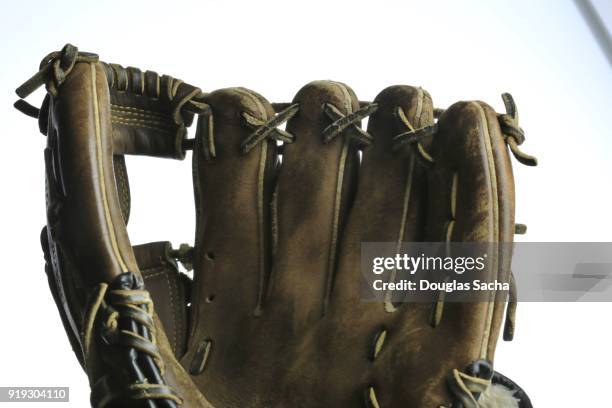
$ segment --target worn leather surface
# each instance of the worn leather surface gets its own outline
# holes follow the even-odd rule
[[[92,330],[84,326],[96,288],[102,283],[109,283],[125,271],[139,275],[140,271],[125,229],[126,211],[122,209],[113,171],[113,127],[109,87],[102,62],[77,62],[59,88],[56,96],[51,98],[48,134],[48,147],[45,155],[47,167],[47,240],[43,240],[50,255],[52,287],[65,324],[70,327],[75,351],[84,365],[92,386],[112,370],[122,370],[121,359],[113,361],[112,367],[107,366],[109,356],[101,354],[97,326]],[[174,388],[183,399],[186,406],[208,406],[206,401],[173,356],[184,347],[184,338],[177,333],[184,331],[185,311],[177,306],[171,311],[177,315],[173,322],[180,325],[168,340],[158,317],[153,312],[157,347],[165,362],[164,379],[167,385]],[[148,251],[141,248],[138,252],[153,287],[155,277],[150,270],[157,259],[152,248]],[[169,321],[167,305],[160,301],[160,310],[165,320]],[[87,348],[83,336],[91,333],[96,338]]]
[[[122,217],[112,169],[112,130],[108,89],[101,65],[80,63],[76,65],[60,89],[58,97],[52,100],[51,112],[53,116],[49,140],[55,172],[54,176],[61,198],[61,209],[49,220],[51,233],[68,250],[72,252],[71,260],[77,270],[86,267],[90,271],[82,276],[86,285],[110,280],[125,270],[138,270],[125,228]],[[85,134],[92,137],[81,137]]]
[[[196,239],[194,313],[188,351],[181,361],[187,369],[202,356],[196,352],[202,341],[213,343],[202,373],[193,373],[193,379],[216,407],[352,407],[367,403],[370,386],[374,388],[377,402],[384,407],[436,407],[453,403],[445,382],[449,372],[481,359],[492,361],[504,304],[460,304],[447,306],[438,327],[430,326],[431,307],[427,304],[403,304],[390,313],[382,304],[360,302],[360,242],[446,240],[452,179],[458,174],[458,193],[452,241],[511,242],[514,224],[513,181],[507,152],[494,111],[480,102],[456,103],[440,119],[434,141],[424,141],[436,162],[430,170],[418,165],[412,151],[393,151],[393,137],[405,130],[395,112],[400,106],[415,129],[434,123],[431,96],[420,88],[398,86],[387,88],[374,100],[380,107],[369,119],[368,130],[375,140],[364,152],[360,169],[355,145],[345,133],[327,145],[322,140],[323,129],[331,123],[321,107],[330,102],[347,114],[360,107],[354,94],[345,84],[323,81],[308,84],[299,91],[293,102],[301,105],[298,114],[287,123],[287,130],[297,137],[294,143],[285,146],[274,198],[270,196],[274,158],[267,141],[246,156],[239,153],[238,145],[251,131],[241,123],[239,112],[245,109],[266,119],[271,113],[270,105],[253,92],[234,89],[215,91],[208,100],[213,112],[217,158],[205,161],[196,146],[194,161],[198,230]],[[380,354],[372,361],[373,338],[384,328],[387,336]],[[257,212],[262,193],[273,209],[272,227],[266,210]],[[273,234],[262,243],[260,219]],[[491,273],[507,274],[507,260],[501,260],[499,269]],[[261,149],[267,149],[266,163],[261,162]],[[261,282],[267,295],[260,304]],[[257,179],[263,165],[265,169],[262,183]]]
[[[431,147],[432,156],[442,165],[435,166],[430,175],[430,183],[444,187],[430,195],[431,213],[426,238],[432,241],[439,240],[447,232],[442,223],[449,220],[448,211],[450,204],[449,192],[453,174],[457,174],[457,191],[455,223],[450,240],[460,242],[512,242],[514,231],[514,182],[511,164],[495,112],[491,107],[482,102],[458,102],[447,109],[438,122],[439,130]],[[464,332],[471,338],[462,339],[467,344],[473,343],[474,351],[479,350],[480,357],[492,361],[505,305],[502,301],[491,304],[459,304],[449,305],[445,312],[454,313],[458,316],[479,316],[471,322],[475,329]],[[507,251],[500,251],[496,270],[491,272],[501,281],[508,281],[511,260]],[[488,341],[480,346],[482,331],[477,325],[482,325],[483,319],[492,331],[484,336]]]

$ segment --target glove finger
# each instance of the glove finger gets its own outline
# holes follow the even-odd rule
[[[215,342],[215,356],[222,354],[224,345],[231,346],[231,339],[238,341],[240,336],[237,332],[245,328],[243,320],[260,312],[262,298],[270,261],[269,234],[270,201],[276,162],[276,147],[273,140],[262,139],[247,152],[242,149],[243,143],[257,128],[248,123],[263,123],[274,117],[274,110],[264,98],[252,91],[242,88],[229,88],[216,91],[207,96],[206,101],[213,110],[207,125],[200,124],[194,154],[194,186],[196,201],[196,238],[194,254],[194,288],[192,321],[196,324],[188,358],[189,362],[200,342],[209,337]]]
[[[426,192],[425,188],[425,169],[418,163],[413,149],[409,148],[398,151],[394,149],[394,137],[408,130],[405,120],[415,129],[433,124],[433,107],[430,95],[424,89],[407,86],[392,86],[382,91],[375,99],[379,109],[369,118],[368,131],[374,138],[374,142],[363,151],[358,190],[353,209],[349,218],[343,243],[338,274],[332,294],[331,303],[336,303],[343,312],[351,314],[351,309],[366,309],[379,313],[378,321],[384,317],[385,311],[390,312],[394,307],[389,303],[385,305],[369,303],[361,307],[361,296],[360,255],[362,242],[393,242],[398,244],[404,241],[419,241],[423,240]],[[398,116],[401,109],[404,121]]]
[[[450,107],[440,119],[431,152],[436,163],[429,176],[429,198],[430,208],[427,224],[426,240],[434,241],[497,243],[512,243],[514,233],[514,183],[508,151],[494,109],[481,102],[459,102]],[[480,358],[491,358],[497,338],[498,322],[505,306],[502,302],[479,305],[484,308],[480,317],[473,316],[475,320],[485,321],[485,326],[481,333],[484,337],[480,349]],[[494,253],[489,256],[485,270],[480,278],[508,280],[510,267],[510,259],[503,246],[492,249]],[[463,308],[464,304],[452,304],[451,307]]]
[[[425,241],[479,242],[512,242],[514,205],[513,182],[509,159],[495,114],[492,109],[481,103],[461,102],[450,107],[441,117],[429,151],[435,162],[428,175],[428,210]],[[385,365],[394,364],[392,360],[403,362],[406,377],[399,376],[379,384],[377,391],[382,404],[398,397],[410,405],[419,406],[449,406],[456,396],[450,395],[447,386],[448,375],[455,369],[461,370],[481,359],[492,362],[495,345],[498,337],[504,304],[490,302],[446,302],[440,297],[440,302],[431,306],[427,304],[403,304],[397,312],[401,317],[396,326],[389,329],[387,345],[394,353],[380,353],[380,364],[375,367],[375,376],[385,376]],[[507,274],[509,258],[496,261],[489,259],[486,264],[492,267],[473,279],[483,279],[485,275],[501,276]],[[428,389],[418,388],[423,371],[423,367],[427,367]],[[442,350],[445,358],[438,358]]]
[[[274,286],[270,300],[271,304],[280,304],[284,311],[293,315],[289,318],[296,326],[318,319],[322,314],[328,285],[336,267],[337,252],[347,212],[353,197],[358,168],[358,152],[352,136],[357,130],[351,126],[325,139],[324,131],[337,120],[325,113],[325,103],[345,116],[359,109],[359,103],[352,90],[342,83],[327,81],[317,81],[308,84],[299,91],[293,102],[299,104],[299,113],[287,123],[287,131],[295,136],[295,142],[285,147],[278,183],[277,208],[278,244],[273,273]]]

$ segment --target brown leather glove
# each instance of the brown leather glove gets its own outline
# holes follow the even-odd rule
[[[21,101],[16,106],[40,120],[47,138],[48,227],[42,232],[50,285],[75,351],[90,377],[93,406],[290,407],[530,407],[529,399],[518,386],[492,369],[494,352],[506,305],[500,302],[415,304],[361,302],[360,242],[400,242],[405,241],[512,242],[514,231],[514,184],[507,146],[524,164],[535,164],[535,159],[517,150],[524,137],[510,95],[504,96],[508,113],[500,116],[483,102],[459,102],[444,112],[434,110],[430,95],[418,87],[394,86],[383,90],[372,103],[360,103],[350,87],[333,81],[314,81],[301,89],[291,104],[272,105],[259,94],[243,88],[224,89],[207,94],[174,78],[98,62],[97,57],[68,46],[44,59],[39,73],[17,91],[22,98],[44,82],[49,93],[40,111]],[[125,228],[129,212],[129,191],[122,154],[141,154],[180,158],[192,145],[196,210],[195,247],[172,250],[167,242],[130,247]],[[501,279],[509,279],[509,259],[503,258],[494,272]],[[199,115],[195,141],[185,139],[185,129]],[[178,271],[176,260],[194,268],[194,282]],[[506,337],[513,335],[513,303],[506,319]],[[369,116],[368,132],[360,128],[361,120]]]

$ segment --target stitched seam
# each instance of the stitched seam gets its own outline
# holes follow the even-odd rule
[[[172,291],[172,285],[168,274],[165,274],[166,280],[168,284],[169,291],[169,296],[170,306],[173,313],[171,314],[175,314],[175,310],[174,299]],[[176,324],[176,315],[175,315],[173,321],[174,319],[173,330],[173,336],[172,343],[174,346],[174,350],[176,350],[176,339],[177,335]]]
[[[168,285],[169,299],[172,313],[174,318],[172,322],[173,323],[172,332],[172,343],[174,346],[174,350],[178,350],[178,339],[177,341],[178,333],[177,326],[178,322],[177,315],[177,310],[175,307],[174,296],[173,298],[172,290],[173,286],[170,279],[169,274],[163,266],[156,266],[158,267],[147,268],[142,271],[144,281],[155,277],[164,276]],[[178,288],[175,281],[174,289],[175,288],[178,298]],[[145,274],[149,271],[159,271],[151,274]]]
[[[170,115],[165,114],[155,111],[140,108],[129,106],[114,104],[111,103],[111,109],[116,110],[130,112],[146,114],[163,117],[166,118],[166,117],[170,118]]]
[[[179,320],[178,318],[179,308],[182,305],[175,306],[174,296],[172,294],[172,289],[170,289],[170,300],[171,306],[174,316],[174,323],[173,327],[174,331],[173,336],[174,350],[178,352],[178,346]],[[175,290],[177,301],[179,296],[178,291],[178,287],[177,280],[173,279],[170,283],[170,278],[168,274],[166,275],[169,286],[173,286]]]
[[[115,115],[120,116],[142,118],[155,120],[160,121],[170,122],[172,118],[157,115],[142,113],[127,111],[111,108],[111,112]]]
[[[90,68],[92,84],[92,94],[94,106],[95,129],[96,143],[96,156],[100,178],[101,195],[104,209],[104,216],[109,234],[113,251],[123,272],[128,272],[127,266],[120,252],[109,207],[106,187],[105,182],[105,175],[102,154],[101,129],[99,106],[96,84],[96,68],[94,64],[90,62]]]
[[[116,119],[112,119],[111,122],[117,124],[131,127],[149,129],[159,131],[165,133],[171,134],[175,133],[173,131],[169,129],[152,126],[146,125],[147,124],[135,123],[127,122]]]
[[[167,122],[163,122],[151,117],[147,118],[137,118],[119,115],[113,114],[112,117],[113,119],[133,123],[142,123],[162,127],[166,127],[171,128],[175,126]]]
[[[137,115],[130,113],[111,111],[112,118],[117,118],[122,120],[129,121],[147,123],[153,123],[162,126],[172,127],[177,126],[168,119],[164,120],[153,116]]]

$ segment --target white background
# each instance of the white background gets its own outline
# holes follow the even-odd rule
[[[0,349],[0,386],[70,386],[72,407],[88,406],[87,381],[70,348],[46,284],[38,235],[45,220],[43,188],[43,136],[37,133],[35,121],[12,110],[13,89],[35,72],[43,55],[70,41],[82,49],[97,52],[104,60],[168,73],[200,86],[206,91],[229,86],[247,86],[275,101],[289,101],[301,86],[314,79],[336,79],[350,84],[361,99],[372,99],[383,87],[399,83],[424,86],[432,95],[437,106],[444,107],[460,99],[482,99],[502,112],[501,93],[508,90],[515,96],[527,138],[522,149],[539,157],[540,167],[527,168],[515,163],[517,186],[517,220],[530,226],[525,241],[609,241],[612,228],[611,148],[612,80],[609,66],[572,1],[452,2],[431,1],[271,2],[141,2],[125,1],[3,2],[0,30],[2,73],[0,77],[1,216]],[[495,367],[524,386],[537,408],[610,406],[610,378],[612,334],[612,304],[519,304],[516,341],[499,345]],[[128,159],[134,205],[129,230],[133,243],[169,239],[175,243],[192,242],[194,216],[189,157],[185,162],[139,158]],[[611,7],[602,0],[597,2],[604,17]],[[38,104],[42,97],[41,91],[29,99]]]

